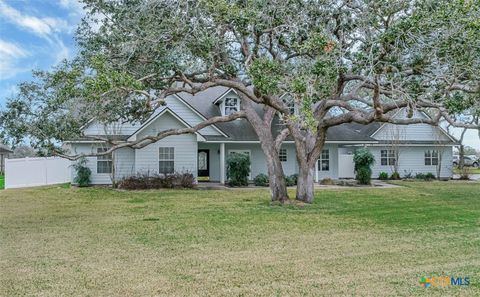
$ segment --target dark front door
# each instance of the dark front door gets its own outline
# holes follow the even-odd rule
[[[208,181],[209,179],[209,150],[207,149],[200,149],[202,150],[198,150],[198,180],[201,181]]]

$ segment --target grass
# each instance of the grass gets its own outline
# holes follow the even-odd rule
[[[0,190],[3,189],[4,189],[4,185],[5,179],[3,175],[0,175]]]
[[[323,190],[317,192],[314,204],[303,208],[270,206],[267,190],[223,191],[155,191],[127,192],[98,188],[85,189],[58,187],[1,191],[0,199],[0,296],[245,296],[386,296],[480,296],[480,184],[471,182],[399,182],[402,188],[382,189]],[[467,287],[423,288],[418,284],[420,277],[434,275],[470,277],[471,285]]]

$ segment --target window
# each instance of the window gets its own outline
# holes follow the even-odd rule
[[[287,149],[281,148],[279,152],[279,158],[281,162],[287,162]]]
[[[395,154],[394,150],[381,150],[381,164],[382,166],[391,165],[395,165],[396,160],[395,159]]]
[[[172,147],[160,147],[159,150],[159,173],[162,174],[167,174],[174,173],[174,148]]]
[[[329,150],[327,149],[323,149],[320,158],[318,161],[318,165],[319,171],[329,171],[329,163],[330,165],[329,158]]]
[[[295,103],[294,98],[289,95],[285,95],[282,99],[284,103],[288,106],[290,114],[293,115],[295,114]]]
[[[427,150],[426,152],[425,150],[425,165],[438,165],[439,158],[438,151],[434,150],[430,151],[431,150]]]
[[[110,152],[110,154],[99,156],[97,156],[97,173],[99,174],[112,173],[112,155]],[[105,152],[109,149],[107,148],[97,148],[97,153],[100,153]]]
[[[231,98],[226,98],[224,102],[224,115],[229,115],[235,112],[239,111],[239,99],[237,98],[233,98],[229,97]]]

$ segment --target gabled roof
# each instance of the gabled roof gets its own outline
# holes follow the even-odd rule
[[[129,136],[127,140],[133,140],[133,138],[146,128],[157,119],[166,113],[168,113],[172,115],[172,116],[186,127],[191,129],[191,126],[181,118],[174,112],[169,108],[165,107],[162,111],[153,116],[148,120],[138,129],[132,134]],[[196,132],[197,137],[201,140],[205,141],[205,139],[200,133]]]
[[[221,110],[216,104],[231,92],[237,93],[233,89],[225,87],[217,86],[192,95],[185,92],[173,95],[182,103],[203,120],[217,116],[221,116]],[[366,125],[355,123],[346,123],[329,128],[327,132],[327,142],[349,143],[381,143],[381,140],[375,139],[375,135],[385,124],[375,122]],[[222,135],[203,135],[196,133],[202,139],[206,141],[219,142],[225,141],[230,142],[258,142],[258,136],[249,122],[245,119],[237,119],[239,120],[211,125]],[[170,113],[186,127],[192,127],[173,111],[167,107],[162,107],[163,109],[156,112],[133,133],[125,138],[130,140],[149,125],[153,121],[166,112]],[[275,136],[285,127],[277,116],[272,125],[272,131]],[[263,114],[263,105],[253,103],[258,114]],[[455,144],[456,142],[447,132],[441,129]],[[291,137],[286,139],[291,142]]]

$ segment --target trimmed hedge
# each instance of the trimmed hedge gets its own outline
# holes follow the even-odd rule
[[[263,174],[258,174],[254,179],[254,183],[256,186],[260,186],[264,187],[269,185],[269,179],[267,175]]]
[[[153,175],[145,174],[139,174],[122,179],[119,184],[119,188],[123,189],[132,190],[154,189],[169,188],[193,188],[195,185],[195,178],[193,174],[189,173],[172,173],[174,174],[161,175],[157,174]]]

